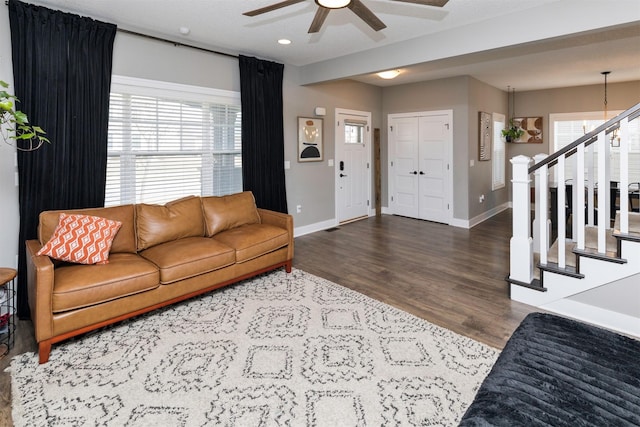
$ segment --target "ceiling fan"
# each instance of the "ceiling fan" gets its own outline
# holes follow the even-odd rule
[[[318,6],[318,9],[307,33],[317,33],[321,28],[329,12],[333,9],[348,8],[352,11],[375,31],[383,30],[386,26],[372,11],[363,4],[361,0],[314,0]],[[255,16],[302,2],[307,0],[286,0],[264,7],[243,13],[246,16]],[[418,4],[429,6],[442,7],[450,0],[391,0],[393,1]]]

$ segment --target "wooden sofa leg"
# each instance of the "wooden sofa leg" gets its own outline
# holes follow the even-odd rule
[[[51,348],[51,342],[49,341],[43,341],[39,343],[39,363],[42,364],[47,363],[49,359]]]
[[[285,265],[285,270],[287,273],[291,273],[292,271],[292,261],[288,261]]]

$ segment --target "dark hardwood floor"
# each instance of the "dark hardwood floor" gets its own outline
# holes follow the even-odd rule
[[[334,231],[324,231],[296,238],[294,267],[325,278],[425,319],[433,323],[497,348],[501,349],[522,319],[536,308],[509,300],[509,288],[504,279],[509,274],[509,242],[511,235],[511,210],[507,210],[469,230],[413,219],[395,216],[374,217],[342,226]]]
[[[501,349],[522,319],[536,308],[509,300],[508,284],[504,280],[509,270],[509,240],[511,236],[511,211],[507,210],[469,230],[408,218],[385,215],[379,218],[374,217],[341,226],[333,231],[323,231],[296,238],[294,267],[322,277],[425,319],[433,323],[497,348]],[[10,374],[5,371],[12,356],[28,351],[37,351],[31,321],[18,321],[15,346],[8,355],[0,360],[0,426],[11,426]]]

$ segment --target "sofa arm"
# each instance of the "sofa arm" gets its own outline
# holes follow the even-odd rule
[[[39,256],[35,254],[40,250],[41,246],[38,240],[29,240],[26,244],[27,279],[28,283],[28,299],[30,308],[31,318],[34,326],[36,342],[40,342],[53,336],[52,313],[54,281],[54,267],[53,263],[49,257],[43,255]]]
[[[288,259],[293,261],[294,251],[294,235],[293,218],[291,215],[265,209],[258,208],[258,212],[262,223],[277,226],[287,230],[289,235],[288,254]]]

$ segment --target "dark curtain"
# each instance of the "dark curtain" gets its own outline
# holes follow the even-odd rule
[[[19,235],[18,290],[18,317],[29,318],[27,291],[26,262],[24,241],[37,238],[38,215],[42,210],[94,207],[102,206],[104,202],[106,173],[109,96],[111,79],[113,41],[116,33],[116,26],[71,14],[10,0],[9,5],[15,95],[21,100],[19,108],[28,115],[30,122],[44,128],[51,143],[31,152],[18,151],[20,231]]]
[[[287,213],[284,165],[283,97],[282,97],[283,65],[250,57],[239,56],[241,87],[242,121],[242,142],[243,188],[253,192],[258,207]]]

